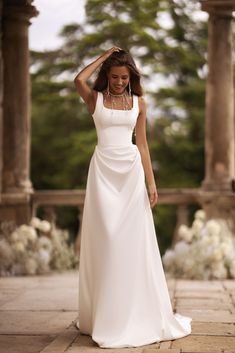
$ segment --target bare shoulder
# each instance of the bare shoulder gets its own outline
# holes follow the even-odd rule
[[[146,111],[146,104],[144,96],[139,96],[138,99],[140,113],[142,113]]]
[[[87,103],[88,111],[92,114],[94,113],[96,104],[97,96],[97,91],[96,91],[92,89],[91,92],[89,99]]]

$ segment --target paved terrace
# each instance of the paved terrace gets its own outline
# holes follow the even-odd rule
[[[71,322],[77,318],[78,276],[77,272],[65,272],[67,273],[43,276],[31,277],[0,278],[0,353],[97,353],[101,352],[110,353],[178,353],[183,352],[188,353],[205,352],[215,353],[219,352],[230,353],[235,352],[235,280],[217,281],[196,281],[167,279],[173,307],[179,313],[191,316],[193,318],[191,335],[174,341],[167,341],[137,348],[115,349],[101,349],[89,336],[81,335]]]

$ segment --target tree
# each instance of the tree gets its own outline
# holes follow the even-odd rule
[[[32,126],[33,130],[32,143],[32,178],[35,188],[85,188],[89,161],[96,142],[96,135],[93,122],[75,91],[73,80],[76,72],[110,46],[117,45],[132,52],[141,70],[146,90],[146,96],[151,114],[147,129],[150,150],[158,187],[180,187],[199,186],[204,173],[204,100],[205,90],[204,73],[205,69],[206,33],[205,23],[193,20],[192,13],[197,10],[197,4],[183,0],[139,0],[137,7],[135,2],[127,0],[114,1],[106,0],[86,0],[86,22],[82,24],[70,24],[64,27],[60,33],[64,40],[63,46],[57,50],[42,53],[32,52],[32,81],[33,107]],[[172,212],[159,212],[158,222],[160,231],[165,231],[161,216],[172,218]],[[172,235],[173,224],[166,231],[168,239]]]

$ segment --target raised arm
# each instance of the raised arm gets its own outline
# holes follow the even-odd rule
[[[92,113],[94,111],[95,103],[95,98],[96,98],[93,90],[91,89],[87,83],[88,80],[97,68],[114,52],[122,49],[114,46],[113,48],[111,48],[105,52],[98,58],[94,61],[88,65],[76,75],[74,81],[76,88],[76,89],[79,94],[83,99],[87,106],[89,111]]]

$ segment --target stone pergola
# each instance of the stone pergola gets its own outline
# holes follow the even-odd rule
[[[15,220],[17,224],[28,222],[31,217],[36,205],[47,205],[66,204],[82,203],[85,191],[78,191],[70,190],[61,192],[39,191],[34,191],[30,178],[30,90],[29,67],[28,32],[31,17],[36,16],[38,12],[30,0],[0,0],[0,15],[2,19],[0,51],[0,187],[0,222],[6,220]],[[171,203],[180,204],[184,214],[187,203],[197,202],[206,210],[208,217],[219,216],[235,220],[235,195],[232,189],[232,183],[234,179],[234,164],[235,160],[234,145],[234,104],[232,38],[232,14],[235,9],[235,0],[199,0],[203,10],[209,13],[208,36],[209,41],[208,52],[208,63],[209,73],[207,83],[206,106],[206,123],[205,146],[206,157],[205,176],[200,189],[159,190],[159,203]]]
[[[29,0],[3,0],[0,5],[2,22],[1,34],[1,50],[0,57],[1,73],[0,112],[0,131],[1,135],[0,160],[0,221],[7,219],[13,219],[18,223],[27,222],[30,216],[31,210],[31,197],[33,190],[30,178],[30,90],[29,67],[28,32],[29,21],[31,17],[36,16],[38,12]]]

